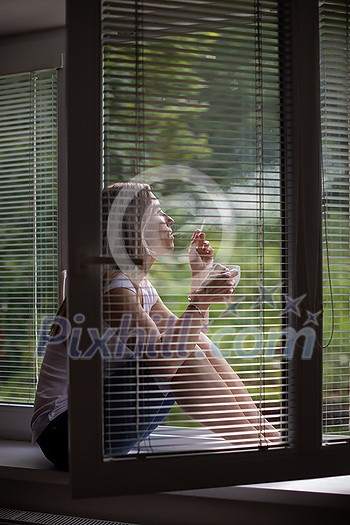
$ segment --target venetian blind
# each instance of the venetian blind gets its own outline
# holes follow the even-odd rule
[[[287,442],[287,356],[284,344],[283,314],[288,313],[288,299],[282,295],[285,266],[281,227],[282,206],[280,156],[280,95],[278,2],[273,0],[225,2],[183,0],[162,2],[112,1],[102,2],[104,179],[106,187],[114,182],[142,180],[150,183],[164,211],[174,219],[174,250],[159,257],[147,276],[167,307],[178,317],[187,309],[190,281],[187,250],[194,230],[201,227],[216,252],[215,261],[227,266],[240,265],[241,277],[235,293],[227,303],[212,305],[206,325],[212,346],[208,365],[200,352],[187,362],[181,357],[175,381],[171,364],[149,362],[142,349],[117,356],[111,352],[105,365],[104,386],[104,415],[105,457],[127,453],[155,453],[271,446]],[[115,201],[117,210],[124,209],[131,198],[126,195],[124,200]],[[113,255],[119,262],[121,246],[116,245]],[[208,366],[215,369],[212,375]]]
[[[349,324],[350,312],[349,301],[350,279],[349,267],[350,263],[349,209],[350,199],[349,174],[349,107],[350,97],[349,86],[350,64],[350,7],[348,1],[320,1],[321,94],[322,112],[323,183],[323,264],[324,270],[323,283],[324,305],[323,328],[324,347],[323,362],[323,433],[325,442],[349,438],[349,391],[350,337]],[[314,322],[318,322],[317,313]]]
[[[0,403],[33,403],[38,372],[48,328],[57,305],[57,90],[57,70],[48,70],[4,77],[0,78],[0,288]]]

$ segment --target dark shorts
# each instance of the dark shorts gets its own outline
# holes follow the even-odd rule
[[[142,370],[139,377],[139,385],[136,390],[135,360],[118,365],[105,380],[104,395],[104,456],[119,455],[125,455],[134,447],[149,436],[164,420],[174,404],[175,400],[172,395],[163,391],[149,369]],[[68,470],[69,464],[68,439],[68,410],[51,421],[38,438],[37,442],[46,457],[60,470]],[[92,420],[91,425],[95,424]]]
[[[46,427],[37,440],[38,444],[46,458],[54,464],[59,470],[68,470],[68,460],[69,456],[68,451],[68,411],[65,411],[52,420]]]
[[[155,372],[147,367],[139,366],[138,382],[136,378],[135,361],[131,360],[120,364],[111,372],[109,378],[105,378],[104,399],[104,452],[106,456],[126,454],[139,443],[147,438],[165,419],[175,402],[173,395],[162,388],[167,384],[155,378]]]

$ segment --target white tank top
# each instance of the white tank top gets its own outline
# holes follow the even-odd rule
[[[49,341],[47,345],[39,376],[37,387],[33,414],[31,424],[33,440],[35,442],[48,424],[56,417],[68,409],[68,395],[67,391],[68,379],[68,362],[66,342],[57,343],[53,344]],[[147,279],[143,279],[140,284],[143,300],[143,308],[148,315],[151,309],[158,299],[158,294],[155,288]],[[137,294],[135,287],[127,277],[123,274],[118,274],[104,287],[104,293],[120,287],[128,289]],[[62,333],[62,340],[66,334]]]

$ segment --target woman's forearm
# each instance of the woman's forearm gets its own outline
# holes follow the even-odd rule
[[[190,303],[183,314],[162,331],[154,345],[155,362],[160,361],[156,366],[163,366],[165,369],[175,367],[175,372],[182,363],[194,351],[199,340],[199,336],[208,318],[208,311],[210,304],[224,301],[226,296],[232,293],[232,276],[230,271],[220,265],[216,265],[206,282],[202,284],[201,289],[192,294]]]
[[[148,346],[147,351],[148,360],[152,366],[162,369],[166,375],[173,375],[186,359],[195,351],[205,320],[205,315],[208,309],[209,305],[199,304],[194,307],[190,304],[180,317],[176,318],[174,322],[169,323],[169,326],[159,334],[155,343],[150,350]]]

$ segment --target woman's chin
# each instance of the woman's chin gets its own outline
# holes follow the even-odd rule
[[[168,255],[174,251],[174,244],[173,242],[166,245],[159,248],[158,247],[157,254],[157,255],[161,256],[162,255]]]
[[[174,251],[175,247],[173,239],[168,249],[168,252],[170,252]]]
[[[152,248],[149,246],[147,246],[146,250],[149,256],[150,256],[156,259],[160,256],[168,255],[173,252],[175,248],[174,243],[175,242],[170,242],[172,243],[168,243],[165,245],[159,246]]]

